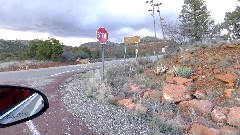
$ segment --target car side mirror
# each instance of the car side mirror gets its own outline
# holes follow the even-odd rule
[[[39,91],[32,88],[16,86],[2,85],[0,85],[0,128],[2,128],[10,126],[24,122],[35,118],[39,116],[45,112],[49,107],[49,104],[47,98],[44,94]]]

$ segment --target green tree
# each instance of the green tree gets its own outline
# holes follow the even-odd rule
[[[43,41],[41,40],[36,39],[29,42],[29,47],[27,52],[28,56],[28,57],[32,58],[35,58],[37,53],[37,47],[42,45],[43,43]]]
[[[235,10],[231,12],[227,12],[225,15],[224,21],[222,25],[224,26],[222,27],[228,31],[228,32],[226,36],[231,39],[235,39],[240,38],[240,6],[237,6]]]
[[[211,32],[212,27],[213,29],[214,22],[211,18],[210,13],[207,9],[207,7],[204,0],[184,0],[184,4],[180,13],[179,18],[180,22],[180,26],[179,27],[182,34],[183,35],[189,38],[189,40],[194,41],[203,41],[201,40],[205,37],[208,37]]]
[[[34,40],[30,42],[30,44],[28,52],[28,56],[32,58],[35,58],[41,60],[52,60],[54,61],[58,60],[58,59],[63,52],[64,45],[63,47],[62,42],[61,44],[59,40],[53,38],[49,38],[49,39],[44,41],[42,40]]]

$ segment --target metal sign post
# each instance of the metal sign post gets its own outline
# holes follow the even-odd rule
[[[138,50],[137,48],[135,52],[136,54],[136,60],[138,56]]]
[[[126,45],[124,45],[124,63],[125,65],[126,57]]]
[[[97,38],[100,42],[102,45],[102,83],[104,80],[104,43],[105,45],[108,40],[108,33],[106,29],[102,27],[100,27],[97,31],[96,33],[97,37]]]
[[[102,44],[102,80],[104,80],[104,44]]]

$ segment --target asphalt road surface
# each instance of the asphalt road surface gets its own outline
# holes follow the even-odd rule
[[[70,134],[74,135],[93,134],[97,134],[89,130],[86,126],[81,124],[76,120],[72,114],[68,113],[64,105],[61,101],[60,95],[58,91],[59,87],[63,82],[65,80],[70,77],[79,72],[84,72],[95,69],[101,68],[102,64],[103,63],[100,62],[96,63],[67,66],[55,67],[40,69],[33,69],[20,71],[0,72],[0,84],[9,85],[25,86],[32,87],[44,93],[47,97],[49,101],[49,109],[42,115],[30,121],[20,124],[14,126],[8,127],[1,129],[0,135],[16,135],[14,134],[23,135],[51,135]],[[105,61],[105,67],[112,67],[120,65],[118,64],[123,64],[124,60],[116,60],[112,61]],[[126,61],[134,62],[137,59],[131,58],[133,59],[127,59]],[[156,59],[156,57],[149,57],[152,59]]]

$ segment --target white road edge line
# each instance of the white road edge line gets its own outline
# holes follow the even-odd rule
[[[25,122],[29,129],[33,134],[34,135],[41,135],[39,131],[37,130],[32,121],[33,120],[28,120],[30,121]],[[37,83],[35,83],[30,87],[34,87]]]
[[[33,134],[34,135],[40,135],[40,134],[34,125],[32,121],[33,120],[28,120],[30,121],[25,122],[28,127]]]

